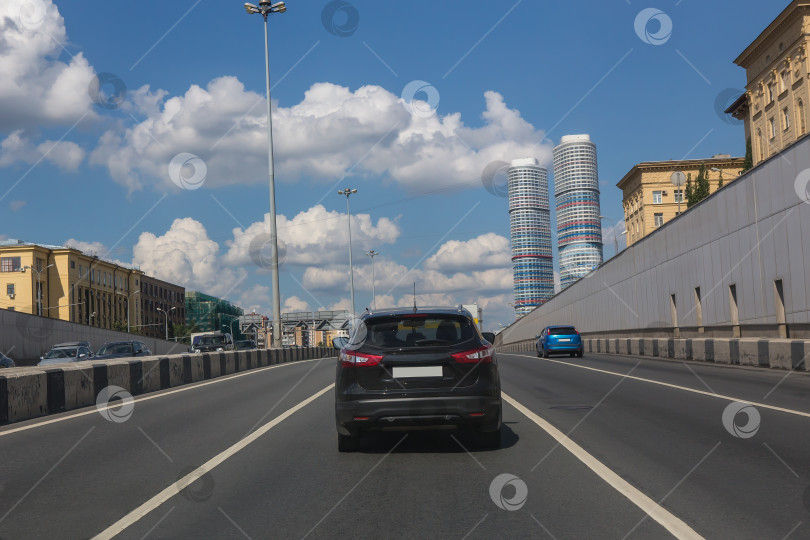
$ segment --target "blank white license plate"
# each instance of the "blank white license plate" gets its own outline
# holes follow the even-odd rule
[[[443,371],[442,366],[420,366],[416,367],[393,367],[393,378],[412,378],[435,377],[443,377]]]
[[[558,342],[569,342],[571,341],[570,338],[560,338],[559,337]]]

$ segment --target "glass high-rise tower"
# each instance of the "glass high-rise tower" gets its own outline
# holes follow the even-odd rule
[[[518,317],[523,316],[552,297],[554,293],[553,266],[552,255],[548,182],[548,173],[535,158],[513,160],[508,171],[508,180],[510,227],[515,298],[514,307]]]
[[[600,196],[598,178],[596,145],[591,141],[589,135],[571,135],[562,137],[561,143],[553,150],[554,179],[561,287],[564,289],[599,266],[603,260],[603,245],[600,214]]]

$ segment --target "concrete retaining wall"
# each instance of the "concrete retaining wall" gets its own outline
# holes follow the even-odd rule
[[[703,339],[647,338],[583,338],[584,351],[588,354],[616,354],[709,362],[723,364],[772,368],[774,369],[810,371],[810,341],[804,340],[744,338],[740,339],[708,338]],[[536,355],[535,341],[531,340],[498,347],[498,351],[509,353],[527,353]]]
[[[797,178],[810,167],[810,137],[805,137],[779,155],[766,161],[647,236],[500,332],[496,344],[508,345],[532,339],[546,326],[574,324],[585,337],[605,337],[742,338],[753,337],[810,339],[810,205],[796,194]],[[757,364],[752,357],[746,356],[745,362]],[[778,282],[782,287],[782,302],[778,293]]]
[[[79,341],[89,341],[94,352],[107,342],[134,340],[142,341],[155,354],[174,354],[187,351],[188,346],[174,342],[115,331],[96,328],[91,326],[0,309],[0,350],[13,359],[18,366],[35,365],[41,357],[56,343]]]
[[[44,415],[93,405],[103,389],[109,386],[119,386],[134,395],[146,393],[238,372],[283,363],[320,358],[334,357],[338,353],[333,348],[319,348],[239,351],[207,354],[187,354],[101,361],[92,361],[42,367],[18,367],[0,371],[0,424],[15,422]]]

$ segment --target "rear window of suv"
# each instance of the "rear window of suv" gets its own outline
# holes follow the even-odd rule
[[[575,335],[578,333],[574,327],[558,327],[554,328],[549,328],[549,335]]]
[[[386,348],[394,347],[401,348],[410,348],[452,345],[464,342],[473,338],[475,334],[473,323],[467,318],[448,315],[401,315],[367,319],[364,327],[360,327],[352,340],[353,343],[364,342],[375,347]]]

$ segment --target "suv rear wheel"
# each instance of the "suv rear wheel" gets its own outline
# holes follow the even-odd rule
[[[354,452],[358,450],[360,445],[360,435],[343,435],[338,432],[338,448],[339,452]]]

